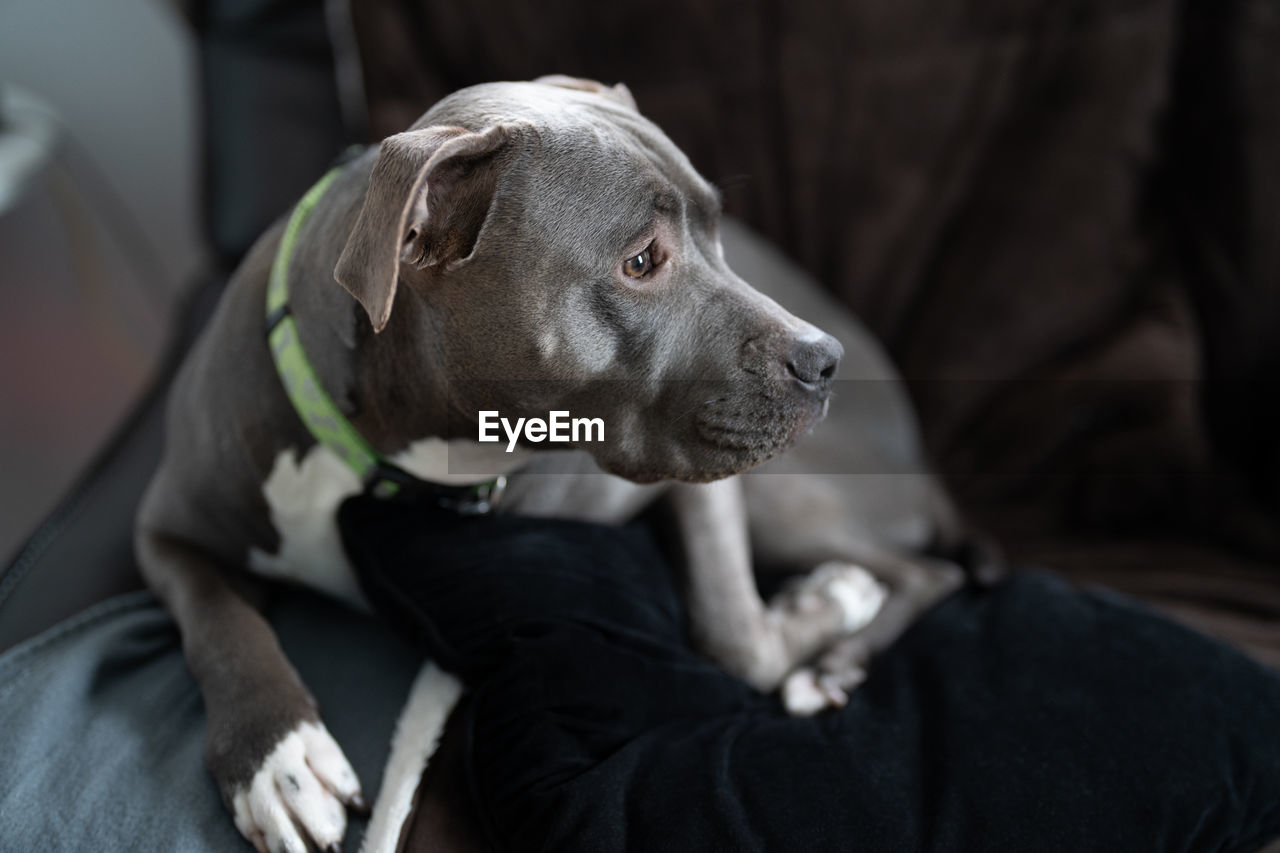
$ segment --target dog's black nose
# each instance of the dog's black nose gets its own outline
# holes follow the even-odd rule
[[[815,391],[827,391],[843,355],[843,347],[834,337],[822,333],[818,338],[795,342],[785,364],[792,377],[808,390]]]

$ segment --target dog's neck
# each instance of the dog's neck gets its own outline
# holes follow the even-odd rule
[[[448,384],[441,372],[430,368],[441,363],[437,350],[440,333],[426,309],[410,292],[399,295],[391,321],[381,333],[374,333],[362,308],[334,281],[327,286],[301,287],[290,298],[303,347],[322,385],[342,412],[373,447],[389,456],[415,440],[429,437],[448,438],[450,430]]]
[[[510,473],[525,464],[532,454],[526,450],[506,453],[503,444],[481,444],[463,413],[452,411],[447,376],[436,367],[444,363],[440,345],[446,332],[440,319],[408,288],[398,295],[391,320],[381,333],[374,333],[364,310],[336,282],[328,287],[298,285],[298,298],[291,298],[301,343],[322,385],[338,407],[371,446],[405,470],[431,482],[459,484],[475,482]]]
[[[367,182],[367,164],[357,164],[337,177],[326,194],[333,203],[318,205],[299,235],[298,246],[289,263],[289,302],[303,350],[321,385],[344,416],[376,451],[424,479],[440,482],[465,481],[510,472],[528,460],[528,453],[505,453],[499,445],[478,443],[473,420],[454,410],[444,363],[445,323],[412,288],[400,286],[389,323],[376,334],[364,309],[334,278],[333,270],[344,243],[332,235],[349,233]]]

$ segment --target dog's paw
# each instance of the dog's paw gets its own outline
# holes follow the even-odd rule
[[[834,606],[839,616],[839,630],[844,633],[852,633],[866,626],[874,617],[886,600],[887,590],[865,568],[849,563],[830,561],[822,564],[788,588],[785,593],[793,612],[801,615]]]
[[[841,638],[810,663],[793,671],[784,681],[780,692],[782,701],[788,713],[794,716],[809,716],[830,708],[839,708],[847,704],[850,694],[866,679],[871,657],[871,647],[864,632]]]
[[[339,746],[320,722],[303,722],[287,734],[266,757],[247,785],[237,788],[230,798],[236,826],[260,853],[305,853],[309,850],[338,851],[347,825],[346,805],[361,811],[366,809],[357,776]]]
[[[781,699],[788,713],[793,716],[811,716],[829,708],[840,708],[847,704],[850,692],[865,680],[866,672],[861,666],[852,665],[838,672],[826,672],[814,667],[803,667],[792,672],[784,681],[781,690]]]

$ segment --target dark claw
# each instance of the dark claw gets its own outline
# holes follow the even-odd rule
[[[325,847],[322,853],[341,853],[341,846],[339,842],[334,842],[329,845]]]
[[[354,811],[363,816],[367,816],[370,812],[370,808],[363,798],[361,794],[357,793],[352,796],[348,802],[348,806]]]

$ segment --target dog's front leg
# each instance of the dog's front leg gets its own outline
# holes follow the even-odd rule
[[[816,573],[766,606],[759,596],[753,573],[745,506],[740,481],[735,477],[708,484],[675,484],[669,495],[685,557],[685,596],[693,642],[709,657],[762,691],[774,690],[788,673],[842,636],[864,625],[878,609],[883,593],[869,575],[855,571]]]
[[[206,761],[226,806],[233,812],[237,827],[259,851],[338,850],[347,825],[344,805],[364,809],[359,782],[343,753],[320,721],[315,702],[286,658],[269,623],[232,588],[218,563],[188,544],[143,530],[137,536],[136,546],[142,574],[179,624],[186,660],[203,694],[207,718]]]

